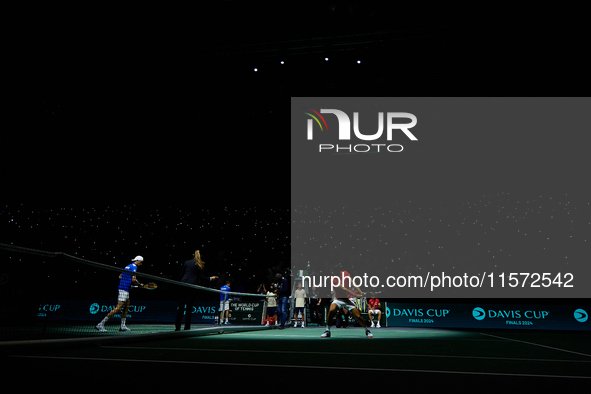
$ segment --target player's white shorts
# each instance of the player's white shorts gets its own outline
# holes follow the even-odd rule
[[[373,309],[375,310],[370,309],[368,312],[376,315],[380,312],[380,309]]]
[[[128,300],[129,298],[129,291],[119,290],[118,301],[120,302],[124,302]]]
[[[357,307],[352,299],[348,299],[337,298],[333,299],[332,304],[336,304],[337,305],[339,309],[344,308],[350,311],[353,309],[357,308]]]
[[[220,301],[220,307],[219,311],[225,311],[229,310],[229,300],[227,301]]]

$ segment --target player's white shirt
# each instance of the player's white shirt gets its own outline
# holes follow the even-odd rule
[[[295,307],[303,307],[305,306],[305,302],[306,294],[304,289],[296,289],[295,292],[295,299],[296,297]]]
[[[275,297],[275,293],[269,291],[268,293],[267,291],[267,295],[270,296],[272,295],[274,297],[267,297],[267,303],[268,301],[267,307],[276,307],[277,305],[277,298]]]

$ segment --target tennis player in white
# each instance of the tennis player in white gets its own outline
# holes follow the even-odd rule
[[[306,293],[302,286],[302,281],[298,281],[298,286],[294,293],[295,301],[295,306],[294,315],[295,319],[294,328],[298,326],[298,316],[301,323],[301,328],[305,327],[305,305]]]
[[[320,336],[323,338],[327,338],[331,337],[331,333],[330,328],[332,324],[332,320],[339,309],[344,308],[350,312],[354,316],[361,326],[365,328],[365,333],[368,338],[373,338],[373,335],[367,327],[365,320],[361,317],[360,313],[355,304],[355,297],[363,294],[359,288],[355,287],[356,292],[351,290],[343,285],[351,282],[350,274],[346,271],[340,271],[340,285],[338,282],[339,278],[335,278],[333,281],[334,289],[334,296],[326,318],[326,331]]]

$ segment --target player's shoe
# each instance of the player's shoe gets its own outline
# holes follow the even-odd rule
[[[232,324],[228,321],[224,322],[224,325],[230,325]]]
[[[378,322],[376,326],[377,328],[381,328],[381,326],[379,322]]]
[[[107,332],[107,330],[103,327],[105,326],[103,326],[99,324],[100,325],[95,326],[95,329],[101,332]]]
[[[121,332],[126,332],[131,331],[130,329],[125,326],[121,326],[119,330]]]
[[[332,333],[328,330],[326,330],[321,336],[321,338],[330,338],[331,334]]]
[[[365,333],[368,338],[373,338],[373,334],[368,330],[366,330]]]
[[[375,327],[375,323],[373,321],[371,324],[371,328]]]

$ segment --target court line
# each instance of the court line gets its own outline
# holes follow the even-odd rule
[[[373,353],[332,352],[291,351],[261,350],[226,349],[186,348],[147,347],[129,346],[101,346],[101,348],[118,349],[137,349],[154,350],[185,351],[201,351],[224,352],[230,352],[234,353],[238,352],[253,353],[278,353],[283,354],[287,353],[292,354],[330,355],[374,356],[387,356],[410,357],[456,358],[480,359],[497,360],[532,361],[559,362],[591,363],[591,360],[565,360],[543,359],[514,358],[502,357],[470,356],[438,355],[410,354],[399,354],[395,353],[391,354]]]
[[[50,359],[99,361],[145,363],[182,364],[217,365],[221,366],[260,367],[265,368],[274,367],[289,368],[312,369],[320,369],[366,371],[397,372],[409,372],[430,373],[476,375],[505,376],[522,377],[558,378],[579,379],[591,379],[591,377],[583,376],[550,375],[528,374],[495,373],[485,372],[455,371],[427,370],[402,369],[382,368],[350,367],[315,366],[297,365],[263,364],[235,363],[221,363],[205,361],[201,362],[197,361],[181,361],[134,359],[95,358],[71,357],[43,356],[36,356],[14,355],[8,357],[27,358],[41,358]]]
[[[584,356],[591,357],[591,355],[583,353],[571,351],[569,350],[543,345],[525,341],[502,337],[489,334],[481,333],[480,334],[482,335],[486,335],[492,337],[506,340],[528,344],[560,351],[571,353]]]

